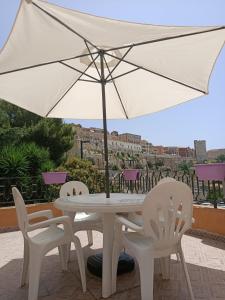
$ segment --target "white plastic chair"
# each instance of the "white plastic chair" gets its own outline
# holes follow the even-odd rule
[[[100,215],[96,213],[87,214],[82,218],[78,218],[78,220],[75,216],[75,213],[67,212],[63,213],[68,215],[73,219],[74,219],[73,227],[74,233],[80,231],[86,230],[87,232],[88,241],[88,245],[91,246],[93,245],[93,237],[92,230],[96,230],[102,232],[102,220]],[[60,190],[60,197],[64,197],[76,195],[89,195],[89,191],[87,186],[83,183],[79,181],[71,181],[64,184],[63,184]]]
[[[28,266],[29,268],[29,287],[28,300],[38,300],[38,293],[40,273],[42,260],[45,254],[54,248],[59,247],[60,258],[63,270],[67,270],[66,256],[67,246],[70,242],[74,243],[76,249],[81,278],[82,286],[84,293],[86,290],[86,284],[85,265],[81,246],[79,238],[74,235],[70,218],[66,216],[52,218],[52,212],[48,210],[41,211],[28,214],[22,196],[16,187],[12,187],[12,191],[16,208],[19,227],[23,235],[24,241],[24,258],[22,275],[21,280],[21,286],[26,285],[28,274]],[[48,220],[43,221],[32,224],[29,224],[29,220],[45,216]],[[29,236],[29,232],[46,227],[47,228],[33,236]],[[63,229],[59,228],[58,224],[63,224]]]
[[[135,212],[133,213],[129,213],[128,215],[128,219],[134,223],[140,226],[144,225],[143,224],[143,218],[141,213],[139,212]],[[161,179],[160,179],[157,184],[157,185],[160,184],[167,182],[176,182],[176,180],[174,178],[170,177],[165,177]]]
[[[120,249],[124,247],[130,250],[131,254],[135,256],[139,264],[140,272],[141,290],[142,300],[153,300],[153,283],[154,263],[153,258],[163,258],[166,266],[166,261],[170,255],[179,253],[184,270],[187,283],[190,295],[190,299],[194,299],[190,280],[181,245],[181,239],[185,231],[191,228],[192,220],[192,207],[193,196],[190,188],[185,184],[181,182],[171,182],[156,185],[147,195],[144,201],[142,212],[143,214],[143,226],[140,226],[121,216],[116,216],[116,229],[113,252],[112,263],[112,291],[116,292],[116,280],[117,266]],[[123,224],[135,232],[122,232],[122,226]]]

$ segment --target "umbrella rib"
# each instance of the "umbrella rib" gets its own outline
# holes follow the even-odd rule
[[[99,76],[100,79],[101,77],[101,76],[96,64],[96,62],[95,62],[92,54],[89,47],[87,42],[85,40],[85,44],[87,48],[92,60],[94,63],[94,65],[96,69]]]
[[[110,78],[107,82],[111,82],[111,81],[126,75],[135,71],[139,70],[141,68],[137,67],[136,68],[126,72],[114,77],[111,76],[111,80]]]
[[[126,119],[129,119],[126,111],[122,100],[120,94],[116,85],[113,79],[111,74],[109,73],[113,84],[116,91],[118,97],[120,101],[120,103],[123,109],[124,113],[126,117]],[[110,71],[109,67],[105,58],[105,56],[103,56],[104,60],[108,70],[108,72],[111,72]]]
[[[1,71],[0,75],[3,75],[15,72],[26,70],[38,67],[40,67],[51,64],[63,62],[65,61],[79,58],[89,56],[90,54],[88,53],[89,54],[85,54],[77,56],[72,57],[59,60],[52,61],[38,64],[29,66],[16,69],[8,71],[2,72]],[[92,54],[96,54],[99,52],[94,52]]]
[[[220,30],[224,30],[225,28],[225,26],[221,26],[221,27],[211,29],[202,31],[194,32],[195,33],[182,34],[175,36],[173,36],[162,38],[157,39],[148,41],[141,42],[129,44],[130,45],[125,45],[120,47],[116,47],[105,50],[106,52],[108,51],[112,51],[124,49],[133,46],[139,46],[143,45],[148,44],[165,41],[174,39],[186,37],[196,35],[207,33]]]
[[[98,83],[100,82],[92,80],[82,79],[77,79],[80,81],[89,82],[94,83]]]
[[[98,50],[99,50],[98,47],[91,42],[80,34],[65,23],[59,19],[55,16],[44,9],[40,7],[40,6],[33,2],[32,3],[32,4],[43,12],[56,21],[67,29],[72,32],[79,37],[84,41],[88,42],[91,45]]]
[[[46,117],[50,116],[49,115],[53,110],[61,101],[65,96],[73,87],[80,79],[83,75],[82,73],[78,78],[78,79],[75,80],[75,82],[73,82],[71,86],[68,88],[60,98],[54,105],[47,113],[45,116]],[[93,60],[87,67],[85,71],[86,72],[93,63]],[[96,59],[98,57],[97,55]]]
[[[131,62],[117,57],[114,55],[107,53],[105,53],[105,54],[122,61],[135,67],[153,74],[166,79],[176,83],[182,85],[191,89],[195,90],[204,94],[206,94],[208,93],[204,91],[189,85],[174,79],[166,76],[154,71],[148,69]]]
[[[110,76],[111,78],[111,76],[114,71],[119,65],[122,61],[120,60],[114,67],[110,72],[109,70],[109,73],[106,78],[106,81]],[[123,56],[122,57],[123,60],[130,51],[133,47],[134,46],[130,46]]]
[[[99,82],[99,80],[94,77],[90,75],[85,73],[87,70],[87,68],[85,71],[81,71],[78,69],[67,64],[63,62],[60,62],[61,64],[71,69],[80,73],[81,73],[81,76],[84,75],[96,81],[97,82]],[[96,59],[98,57],[97,55]],[[94,61],[91,62],[94,63]]]

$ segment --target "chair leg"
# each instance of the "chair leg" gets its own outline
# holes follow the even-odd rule
[[[116,291],[117,276],[118,262],[120,252],[123,246],[122,243],[122,225],[120,224],[115,224],[114,237],[113,249],[112,254],[112,293],[115,293]]]
[[[93,244],[93,235],[92,230],[87,230],[88,244],[90,248]]]
[[[117,276],[118,262],[119,257],[120,253],[120,248],[121,248],[118,242],[114,242],[112,257],[112,293],[115,293],[116,291]]]
[[[170,256],[166,257],[164,257],[160,258],[160,262],[162,274],[163,279],[168,280],[170,277]]]
[[[146,254],[141,256],[142,257],[137,257],[137,258],[139,265],[140,272],[141,292],[141,299],[144,300],[153,300],[153,294],[154,266],[154,260],[152,255],[152,251],[146,251]]]
[[[68,269],[68,245],[66,244],[64,245],[60,245],[58,248],[61,264],[62,269],[63,271],[67,271]]]
[[[195,299],[194,296],[191,284],[189,275],[186,263],[184,257],[182,249],[180,248],[179,254],[181,261],[184,271],[185,275],[188,288],[190,296],[190,299],[193,300]]]
[[[27,240],[24,239],[24,249],[23,262],[23,266],[20,285],[22,288],[27,282],[28,284],[28,274],[29,258],[29,245],[27,241]]]
[[[85,265],[83,253],[80,241],[75,235],[73,238],[73,240],[75,247],[77,255],[78,263],[80,272],[81,280],[83,291],[84,292],[86,292],[86,278]]]
[[[31,247],[30,251],[30,255],[29,274],[29,285],[28,300],[37,300],[38,298],[39,282],[40,276],[41,266],[43,255],[38,251],[34,251],[36,250],[35,247]]]

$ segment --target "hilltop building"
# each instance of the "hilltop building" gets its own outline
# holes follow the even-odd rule
[[[112,131],[110,134],[108,131],[108,138],[109,160],[111,165],[121,165],[122,160],[124,164],[128,160],[128,166],[135,166],[138,161],[145,165],[146,165],[148,160],[154,162],[158,159],[163,160],[166,166],[171,167],[183,160],[193,160],[194,154],[194,150],[188,147],[175,147],[154,146],[146,140],[142,140],[141,136],[130,133],[124,133],[120,134],[116,131]],[[104,168],[104,162],[103,129],[94,127],[86,128],[78,124],[73,124],[74,133],[74,143],[73,147],[67,154],[81,156],[81,151],[84,158],[90,158],[100,168]],[[132,161],[134,165],[130,165]]]
[[[194,144],[195,156],[196,160],[198,163],[202,163],[207,160],[206,142],[205,140],[204,140],[194,140]]]

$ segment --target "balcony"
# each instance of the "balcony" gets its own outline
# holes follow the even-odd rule
[[[196,300],[200,300],[225,299],[225,245],[224,240],[220,239],[219,240],[206,235],[199,236],[195,234],[191,233],[191,235],[184,235],[183,240],[184,252]],[[94,300],[101,299],[101,280],[87,272],[87,290],[86,295],[82,293],[79,273],[78,272],[77,262],[75,262],[75,252],[71,256],[71,261],[69,265],[69,272],[62,272],[56,250],[51,252],[45,257],[42,269],[39,291],[39,300],[67,300],[71,299]],[[0,234],[1,255],[0,258],[0,300],[23,300],[27,299],[28,288],[19,288],[20,273],[22,262],[23,241],[20,232],[17,231]],[[156,260],[155,265],[154,290],[154,300],[188,300],[189,298],[185,280],[181,266],[181,264],[177,262],[175,257],[172,257],[171,265],[170,280],[163,280],[159,272],[159,265]],[[138,269],[136,267],[134,272],[118,276],[118,292],[108,299],[123,300],[140,300],[140,290]],[[100,233],[94,233],[94,251],[97,251],[102,245],[102,238]],[[82,233],[78,235],[81,239],[82,245],[86,245],[86,235]],[[85,247],[85,256],[88,256],[89,250]]]

